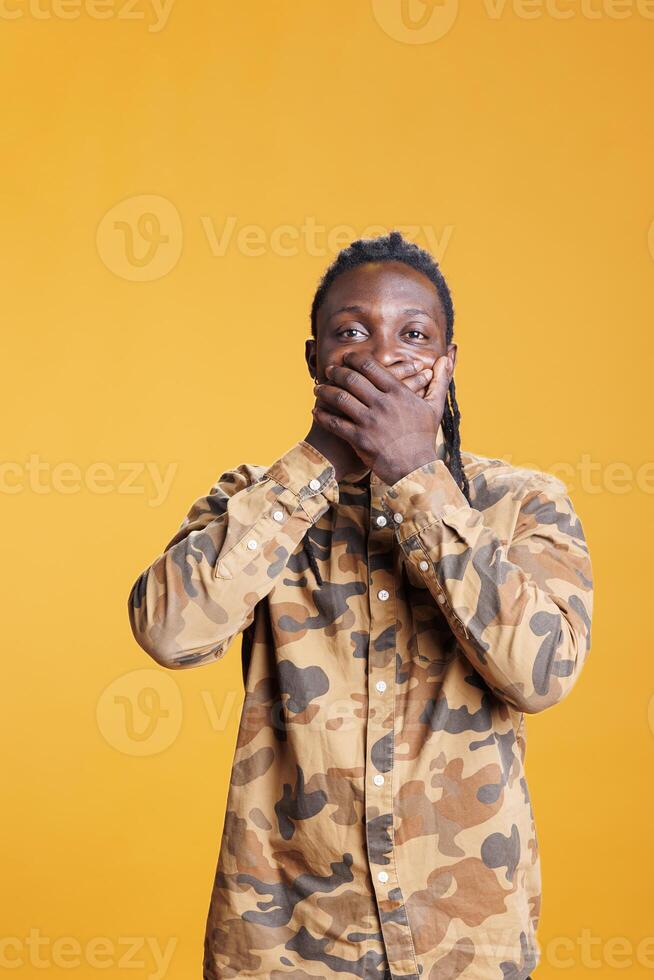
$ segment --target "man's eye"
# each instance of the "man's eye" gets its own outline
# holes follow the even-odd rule
[[[349,327],[339,333],[340,336],[345,336],[348,332],[352,331],[359,332],[358,328],[353,327]]]
[[[408,332],[410,333],[416,333],[420,334],[424,337],[426,338],[426,335],[420,331],[416,329],[413,329]]]

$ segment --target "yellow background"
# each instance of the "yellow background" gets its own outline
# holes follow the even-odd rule
[[[457,377],[464,449],[564,474],[587,535],[596,581],[592,652],[577,688],[557,707],[528,718],[527,767],[541,847],[544,889],[538,976],[648,977],[654,964],[651,823],[654,716],[651,641],[651,317],[654,252],[652,94],[654,21],[645,0],[559,0],[559,7],[485,0],[463,4],[450,28],[432,40],[404,23],[396,0],[176,1],[164,23],[144,1],[111,0],[104,8],[41,0],[4,0],[0,22],[4,362],[3,407],[3,883],[0,910],[6,960],[23,960],[14,977],[156,977],[148,942],[174,945],[167,980],[200,978],[205,919],[217,855],[242,690],[238,641],[219,665],[178,672],[161,670],[134,644],[125,607],[131,583],[174,534],[189,507],[228,466],[271,462],[308,432],[313,396],[303,357],[312,292],[348,225],[357,237],[371,227],[418,227],[414,240],[436,248],[456,304]],[[38,930],[45,969],[37,968],[29,930]],[[142,941],[128,969],[126,936]],[[168,489],[157,494],[154,472],[171,475]],[[412,0],[414,24],[430,10]],[[449,1],[431,16],[453,14]]]

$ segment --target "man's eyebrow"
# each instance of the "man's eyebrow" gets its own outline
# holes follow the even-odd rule
[[[357,305],[350,305],[341,307],[332,313],[329,318],[333,317],[339,313],[346,312],[360,313],[364,312],[363,308]]]
[[[423,309],[419,308],[407,308],[402,311],[403,314],[415,315],[418,314],[427,316],[431,319],[434,319],[433,316]]]

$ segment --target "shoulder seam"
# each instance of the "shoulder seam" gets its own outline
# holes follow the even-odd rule
[[[565,483],[558,477],[547,471],[529,467],[517,466],[504,459],[487,457],[467,451],[462,451],[461,455],[465,470],[479,467],[480,473],[488,470],[497,471],[503,471],[508,476],[519,478],[521,483],[531,482],[530,489],[539,485],[553,489],[561,493],[568,494],[568,489]],[[467,455],[469,462],[464,461]],[[502,474],[495,472],[498,477]]]

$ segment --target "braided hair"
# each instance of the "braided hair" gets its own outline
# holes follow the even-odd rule
[[[405,239],[399,231],[392,231],[387,235],[369,239],[358,239],[340,251],[333,263],[328,267],[319,284],[314,297],[311,310],[311,328],[313,337],[317,339],[317,315],[330,287],[339,275],[366,263],[385,261],[395,261],[404,263],[425,275],[435,285],[445,314],[446,324],[446,344],[450,344],[453,338],[454,310],[450,291],[437,263],[429,253]],[[446,454],[446,466],[465,497],[471,503],[468,481],[463,468],[460,452],[460,413],[456,398],[455,382],[453,377],[449,385],[442,420]]]

